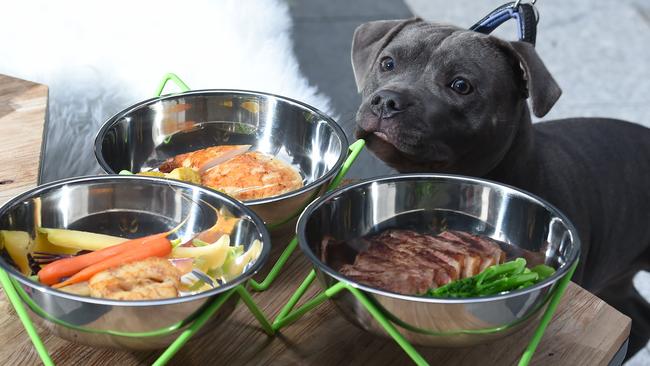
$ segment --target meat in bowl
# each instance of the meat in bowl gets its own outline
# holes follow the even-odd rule
[[[339,272],[350,279],[365,285],[397,293],[409,295],[425,295],[439,297],[466,297],[492,295],[530,286],[548,277],[555,271],[551,268],[541,264],[530,269],[526,268],[526,260],[521,257],[505,264],[506,254],[497,242],[489,237],[476,235],[460,231],[445,231],[435,236],[416,232],[411,230],[389,229],[378,234],[360,239],[360,243],[366,248],[356,255],[353,263],[344,264],[339,268]],[[327,237],[323,244],[323,255],[332,255],[345,244]]]
[[[276,157],[256,151],[249,151],[251,145],[222,145],[210,147],[179,155],[169,159],[159,166],[158,171],[141,172],[137,174],[158,176],[187,181],[198,184],[217,190],[242,201],[260,199],[280,195],[303,187],[303,180],[299,172],[289,164]]]

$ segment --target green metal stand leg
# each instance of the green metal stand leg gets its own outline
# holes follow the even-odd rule
[[[316,275],[315,274],[315,270],[312,269],[293,295],[281,310],[276,319],[280,319],[286,317],[291,311],[295,306],[300,299],[304,294],[314,280]]]
[[[345,285],[341,283],[337,283],[308,301],[296,310],[293,309],[297,303],[307,290],[315,278],[315,272],[313,269],[299,287],[278,315],[273,323],[273,329],[276,331],[294,322],[308,312],[313,309],[345,288]]]
[[[548,306],[532,338],[519,361],[518,366],[527,366],[531,360],[545,332],[547,327],[550,322],[569,283],[578,265],[578,260],[573,266],[572,266],[567,274],[562,278],[553,294]]]
[[[28,313],[21,300],[8,275],[4,270],[0,269],[0,281],[4,289],[6,296],[14,308],[19,317],[37,352],[42,361],[45,366],[54,366],[54,363],[51,358],[33,323],[29,317]]]
[[[193,335],[197,333],[215,312],[232,296],[236,289],[232,289],[211,303],[197,318],[186,330],[182,332],[179,336],[161,355],[153,364],[155,366],[161,366],[166,364],[186,343]]]
[[[268,320],[259,307],[257,306],[249,292],[241,285],[236,288],[238,293],[251,312],[258,321],[267,335],[273,336],[275,332]]]
[[[185,344],[193,335],[197,333],[225,302],[236,292],[247,306],[251,312],[259,322],[262,327],[267,334],[272,336],[274,332],[271,325],[263,313],[255,303],[247,290],[241,284],[233,289],[226,293],[211,304],[199,316],[163,353],[153,364],[155,366],[161,366],[166,364]]]
[[[386,331],[418,366],[424,366],[429,365],[427,362],[413,346],[410,342],[408,342],[389,320],[384,315],[361,291],[351,286],[345,286],[364,306]]]
[[[252,290],[259,292],[267,290],[273,282],[279,275],[282,269],[288,260],[295,250],[298,244],[298,240],[297,237],[294,237],[285,249],[263,281],[260,283],[252,279],[248,282]]]
[[[344,283],[338,282],[326,290],[320,293],[297,309],[291,311],[313,282],[315,278],[315,271],[312,270],[298,288],[276,318],[273,324],[274,330],[278,330],[292,323],[297,320],[305,314],[342,290],[346,289],[352,293],[381,325],[412,359],[419,366],[424,366],[428,364],[406,339],[402,336],[392,324],[375,306],[371,301],[357,289]]]

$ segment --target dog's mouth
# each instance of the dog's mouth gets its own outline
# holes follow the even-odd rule
[[[391,143],[389,140],[388,136],[384,133],[379,131],[374,131],[376,132],[372,132],[372,136],[373,135],[380,139],[384,141],[384,142]]]
[[[373,130],[369,131],[362,128],[358,128],[355,134],[357,138],[362,139],[377,138],[385,142],[394,146],[396,145],[394,144],[386,133],[378,130]]]
[[[412,141],[409,143],[408,139],[393,135],[380,129],[366,130],[362,128],[358,128],[356,132],[356,138],[362,138],[370,142],[378,143],[389,145],[394,149],[404,155],[411,158],[411,160],[417,160],[417,157],[422,155],[418,153],[418,146]]]
[[[384,162],[402,172],[439,171],[443,171],[448,167],[449,163],[448,159],[440,159],[432,160],[430,156],[415,153],[401,148],[392,141],[387,133],[380,131],[368,131],[361,128],[358,128],[355,134],[357,138],[361,138],[366,140],[366,146],[375,155]]]

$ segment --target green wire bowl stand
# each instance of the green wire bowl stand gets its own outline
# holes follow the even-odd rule
[[[265,333],[271,336],[281,329],[291,324],[327,300],[344,290],[348,291],[359,300],[364,307],[414,362],[418,366],[429,365],[423,357],[386,316],[364,293],[351,284],[343,282],[338,282],[313,297],[297,308],[297,304],[304,295],[317,276],[312,269],[271,324],[268,319],[253,299],[246,286],[255,291],[266,291],[275,280],[290,257],[298,246],[298,239],[294,236],[263,281],[248,280],[247,285],[241,284],[214,298],[202,312],[198,314],[172,343],[167,347],[152,365],[159,366],[165,365],[208,321],[231,296],[238,295],[257,320]],[[11,279],[7,272],[0,268],[0,281],[7,297],[14,308],[44,365],[49,366],[55,365],[46,347],[29,315],[25,302],[37,316],[49,317],[31,301],[17,282]],[[550,322],[577,266],[577,261],[558,283],[552,292],[546,309],[530,341],[519,360],[518,366],[528,365]],[[329,185],[328,191],[338,186],[365,145],[365,140],[358,140],[349,147],[348,157],[337,175]],[[142,338],[160,335],[177,330],[188,324],[181,322],[165,329],[144,333],[128,333],[107,332],[105,333]],[[180,78],[172,73],[165,75],[154,96],[160,96],[168,81],[173,81],[184,92],[191,90]],[[50,318],[51,321],[61,322]]]

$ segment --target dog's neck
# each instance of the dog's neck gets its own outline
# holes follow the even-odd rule
[[[523,176],[527,176],[525,172],[535,168],[534,159],[534,136],[532,122],[528,105],[524,105],[515,121],[512,122],[516,124],[517,129],[509,148],[500,163],[486,175],[486,178],[517,186],[522,182],[517,181]]]

